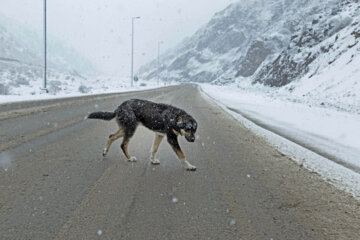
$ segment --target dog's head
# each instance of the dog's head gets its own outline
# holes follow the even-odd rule
[[[182,116],[182,117],[178,119],[177,126],[180,130],[180,134],[185,137],[185,139],[189,142],[194,142],[195,140],[195,134],[198,125],[195,119],[188,115],[186,116]]]

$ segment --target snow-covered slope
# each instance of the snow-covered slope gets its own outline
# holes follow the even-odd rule
[[[82,75],[75,71],[63,71],[52,68],[47,70],[47,89],[49,90],[49,94],[57,97],[69,95],[70,96],[95,93],[115,92],[119,92],[138,89],[139,87],[142,89],[156,86],[151,82],[136,82],[134,88],[129,88],[130,82],[129,78],[117,78],[102,76],[90,76]],[[16,60],[0,58],[0,103],[23,99],[22,100],[34,99],[38,98],[41,93],[40,89],[43,83],[43,68],[39,66],[20,62]]]
[[[23,26],[18,25],[0,16],[0,95],[24,95],[37,93],[42,85],[43,71],[43,41],[40,33],[34,31]],[[49,83],[48,86],[51,93],[54,94],[65,91],[71,88],[73,91],[82,92],[86,92],[90,91],[87,77],[96,73],[95,69],[89,62],[63,43],[53,37],[49,37],[48,46],[48,65],[49,69],[48,74]]]
[[[21,62],[26,63],[30,63],[36,65],[43,65],[43,39],[42,32],[37,31],[16,23],[0,15],[0,57],[5,58],[16,59]],[[81,56],[72,48],[52,35],[48,35],[47,49],[48,51],[48,65],[49,67],[64,71],[71,71],[75,70],[84,74],[92,74],[96,73],[96,70],[89,61]]]

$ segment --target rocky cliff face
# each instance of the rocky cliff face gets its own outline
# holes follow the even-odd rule
[[[285,85],[307,74],[315,74],[320,69],[334,61],[350,47],[356,47],[359,37],[360,5],[358,0],[322,0],[318,1],[312,0],[255,0],[251,1],[241,1],[228,7],[214,16],[207,25],[202,28],[194,35],[186,40],[175,49],[164,54],[161,58],[161,66],[158,70],[155,60],[138,70],[141,77],[150,80],[158,76],[162,81],[199,82],[209,82],[217,84],[224,84],[250,77],[253,83],[260,83],[276,87]]]
[[[349,48],[355,46],[358,42],[351,32],[357,32],[359,28],[359,5],[355,9],[349,1],[345,1],[329,9],[324,9],[320,12],[313,15],[312,21],[298,27],[298,30],[291,35],[291,39],[287,47],[278,54],[275,60],[269,62],[262,67],[254,78],[254,82],[258,82],[273,86],[282,86],[287,84],[297,78],[302,76],[312,70],[315,71],[311,74],[316,74],[316,69],[322,68],[334,61]],[[336,54],[335,58],[330,55]],[[349,32],[350,28],[354,30]]]

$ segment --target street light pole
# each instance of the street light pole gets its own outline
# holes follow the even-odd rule
[[[157,85],[159,85],[159,72],[160,68],[159,70],[160,64],[160,44],[164,43],[162,42],[164,41],[158,41],[158,57],[157,61],[158,59],[157,64]]]
[[[135,19],[139,19],[141,17],[132,17],[132,41],[131,56],[131,87],[133,87],[133,57],[134,53],[133,55],[134,49],[134,21]]]
[[[41,90],[46,93],[48,92],[46,83],[47,79],[47,32],[47,13],[46,0],[44,0],[44,67],[43,82],[43,86]]]

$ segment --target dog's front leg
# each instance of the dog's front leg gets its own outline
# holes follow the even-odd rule
[[[159,160],[155,158],[156,153],[158,150],[158,148],[164,136],[165,135],[156,133],[155,136],[155,137],[152,148],[151,153],[150,159],[152,164],[156,165],[160,164],[160,161]]]
[[[171,146],[178,157],[186,168],[186,170],[191,171],[196,171],[196,166],[195,166],[191,164],[187,161],[185,156],[180,147],[178,142],[177,137],[175,134],[168,134],[167,136],[167,140],[168,142]]]

